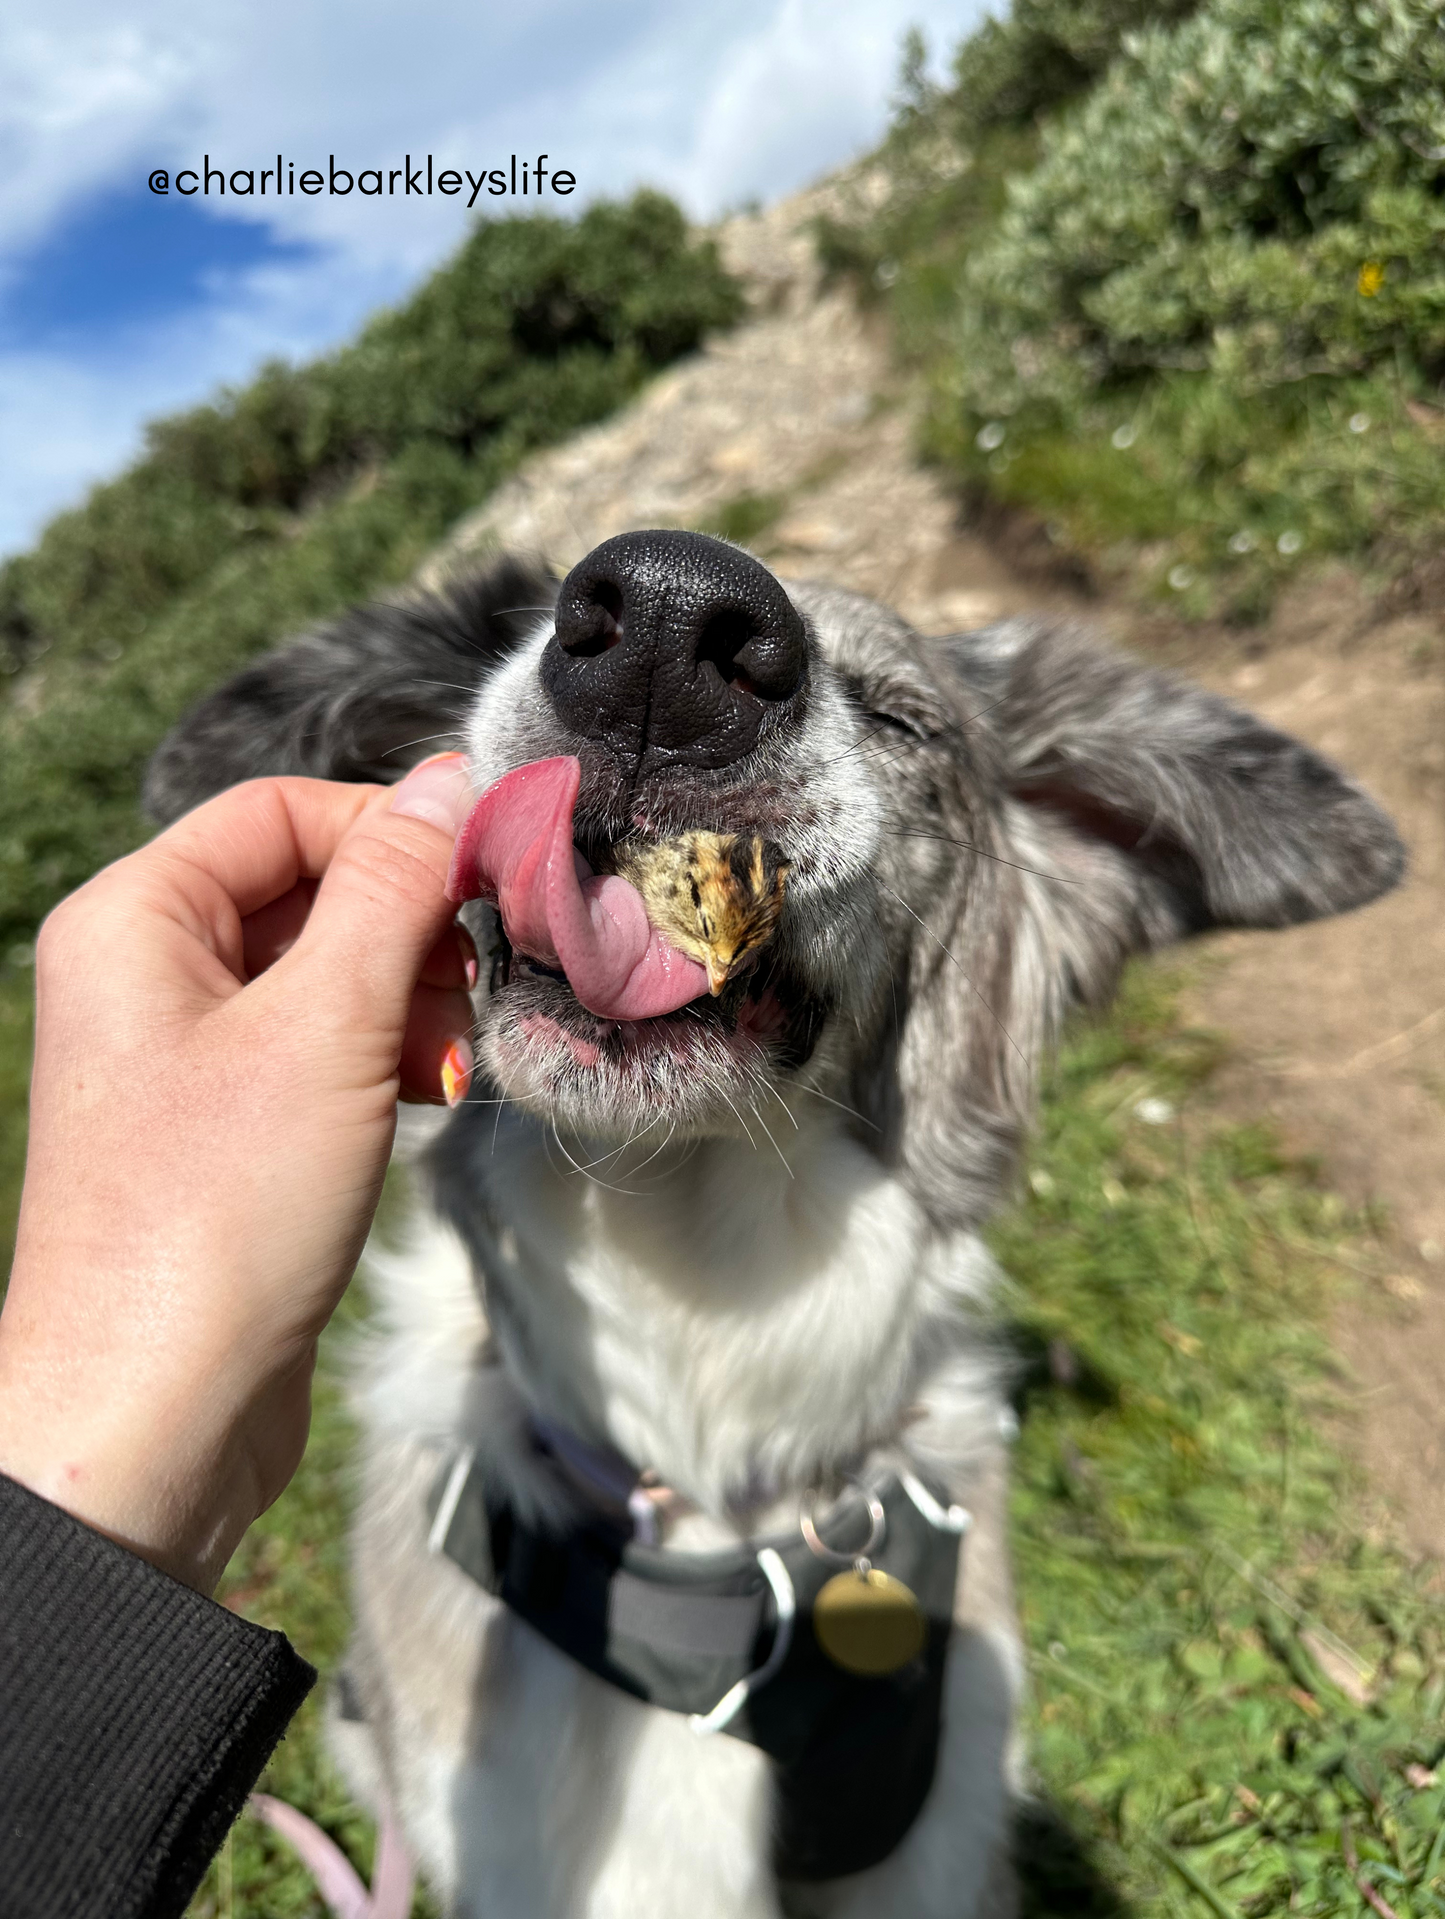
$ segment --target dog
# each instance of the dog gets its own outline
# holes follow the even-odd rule
[[[355,1634],[330,1716],[335,1750],[363,1802],[393,1806],[445,1910],[477,1919],[629,1919],[633,1916],[1002,1919],[1016,1909],[1008,1831],[1022,1773],[1015,1721],[1023,1670],[1004,1541],[1010,1359],[988,1317],[995,1272],[979,1233],[1013,1180],[1042,1063],[1069,1007],[1105,1005],[1127,957],[1220,926],[1278,927],[1361,906],[1398,882],[1404,852],[1383,811],[1325,759],[1227,702],[1100,644],[1072,623],[1028,617],[928,640],[883,606],[823,583],[783,583],[743,549],[699,534],[651,529],[605,541],[564,579],[506,558],[442,590],[356,611],[249,667],[185,718],[153,760],[146,802],[165,821],[234,780],[277,772],[386,782],[438,745],[464,750],[477,791],[505,793],[518,768],[563,767],[557,826],[568,872],[607,871],[611,847],[697,831],[765,843],[786,878],[775,936],[740,979],[657,1014],[621,1017],[536,939],[512,938],[505,884],[464,909],[492,971],[477,999],[474,1089],[420,1163],[421,1198],[405,1249],[372,1255],[378,1325],[357,1385],[365,1442],[353,1551]],[[865,1586],[883,1596],[859,1629]]]

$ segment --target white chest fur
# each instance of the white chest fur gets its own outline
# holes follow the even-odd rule
[[[519,1127],[499,1145],[485,1172],[489,1211],[498,1224],[484,1252],[492,1322],[511,1369],[535,1403],[586,1437],[607,1441],[705,1505],[755,1501],[775,1485],[800,1482],[860,1451],[887,1428],[914,1381],[931,1294],[923,1268],[928,1225],[908,1192],[859,1147],[831,1126],[803,1126],[787,1140],[788,1167],[738,1141],[714,1139],[686,1152],[661,1177],[628,1179],[625,1166],[598,1168],[599,1180],[578,1173],[537,1129]]]
[[[775,1488],[806,1486],[895,1434],[922,1381],[958,1343],[991,1269],[976,1242],[940,1241],[906,1187],[839,1129],[803,1119],[786,1135],[787,1162],[735,1140],[709,1140],[633,1170],[613,1159],[581,1173],[586,1155],[525,1120],[478,1128],[463,1233],[486,1281],[487,1318],[511,1376],[534,1407],[593,1442],[607,1442],[707,1508],[765,1505]],[[391,1337],[367,1395],[373,1421],[421,1437],[455,1433],[467,1424],[463,1406],[485,1328],[466,1254],[448,1233],[427,1232],[402,1255],[372,1260]]]

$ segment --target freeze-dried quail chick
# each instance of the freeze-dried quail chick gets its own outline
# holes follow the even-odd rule
[[[781,912],[788,865],[777,845],[759,836],[724,835],[699,831],[658,843],[630,840],[613,849],[617,872],[635,886],[643,898],[651,924],[679,950],[706,967],[712,995],[720,994],[727,982],[746,969],[775,934]]]

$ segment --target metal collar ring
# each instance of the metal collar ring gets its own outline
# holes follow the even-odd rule
[[[870,1532],[862,1547],[848,1551],[839,1551],[827,1545],[817,1531],[811,1502],[801,1513],[799,1522],[802,1535],[810,1550],[819,1558],[827,1562],[845,1566],[851,1565],[861,1571],[867,1570],[873,1553],[882,1545],[886,1530],[886,1517],[882,1502],[873,1491],[860,1485],[857,1489],[865,1499],[870,1521]]]

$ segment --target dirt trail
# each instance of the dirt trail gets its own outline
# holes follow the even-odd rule
[[[1358,1446],[1413,1547],[1445,1556],[1445,629],[1436,620],[1375,623],[1348,575],[1314,581],[1247,640],[1210,628],[1181,633],[1020,573],[981,540],[959,533],[953,500],[910,456],[910,412],[882,331],[860,316],[848,294],[820,289],[806,226],[834,190],[825,188],[723,228],[723,252],[751,288],[751,322],[659,379],[622,415],[533,460],[451,539],[426,569],[433,578],[458,557],[492,542],[534,549],[566,567],[609,534],[645,524],[705,525],[745,495],[755,515],[773,517],[749,542],[785,575],[824,577],[886,600],[927,633],[967,628],[1009,612],[1046,606],[1083,612],[1118,640],[1157,655],[1310,741],[1345,766],[1390,808],[1412,851],[1409,884],[1364,914],[1277,934],[1228,934],[1206,942],[1190,993],[1192,1015],[1229,1036],[1233,1054],[1217,1086],[1225,1110],[1274,1119],[1294,1147],[1319,1155],[1331,1183],[1351,1201],[1383,1206],[1379,1272],[1338,1319],[1338,1347],[1358,1380]]]
[[[1319,1155],[1332,1186],[1355,1204],[1377,1203],[1385,1209],[1377,1272],[1337,1319],[1338,1346],[1356,1376],[1359,1448],[1376,1485],[1393,1501],[1410,1544],[1445,1559],[1445,646],[1440,624],[1404,620],[1364,630],[1346,581],[1333,596],[1325,585],[1277,620],[1265,657],[1198,660],[1195,673],[1343,763],[1390,810],[1410,850],[1406,885],[1365,912],[1276,935],[1231,934],[1218,938],[1192,995],[1196,1015],[1229,1035],[1235,1051],[1217,1090],[1229,1107],[1272,1117],[1291,1146]]]

